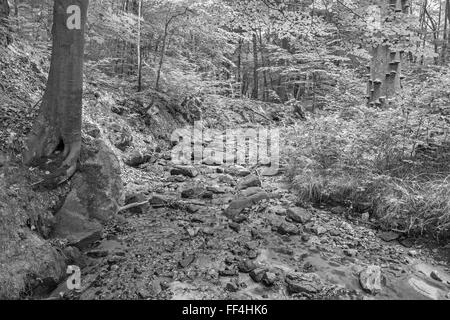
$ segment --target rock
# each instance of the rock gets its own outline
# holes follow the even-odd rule
[[[296,294],[303,293],[312,294],[320,292],[324,288],[317,274],[313,273],[291,273],[286,275],[286,279],[285,280],[289,294]]]
[[[193,263],[195,259],[195,255],[193,254],[188,254],[190,255],[185,255],[183,259],[179,261],[179,265],[181,268],[185,268],[192,264]]]
[[[133,141],[133,137],[129,129],[118,124],[113,123],[109,129],[110,129],[110,131],[109,138],[112,144],[117,148],[122,151],[124,151],[130,146],[131,146]]]
[[[1,239],[0,246],[0,299],[21,299],[22,294],[42,296],[49,294],[66,275],[66,264],[63,255],[35,233],[25,229],[21,230],[21,236],[15,235],[12,229],[10,229],[4,233],[2,229],[5,225],[2,219],[4,212],[0,204],[0,235]],[[15,228],[11,225],[8,225],[9,228]]]
[[[239,224],[235,222],[233,222],[229,223],[230,230],[231,229],[236,232],[239,233],[240,231],[240,226]]]
[[[287,212],[287,210],[281,206],[273,206],[269,208],[269,212],[271,212],[277,215],[281,216],[285,216]]]
[[[258,250],[250,249],[252,250],[248,250],[246,255],[247,255],[248,258],[253,260],[257,258],[259,256],[259,252]]]
[[[85,245],[93,239],[102,229],[102,224],[106,224],[112,217],[116,216],[119,208],[119,204],[123,199],[123,184],[121,179],[120,164],[118,160],[114,154],[103,141],[90,139],[84,136],[80,160],[80,170],[76,173],[72,179],[72,189],[66,198],[64,204],[55,216],[56,221],[52,236],[59,238],[64,238],[68,239],[70,243],[76,246]]]
[[[224,173],[234,176],[245,177],[249,175],[250,175],[250,171],[247,169],[243,167],[239,166],[230,166],[232,167],[228,167],[223,170]]]
[[[253,280],[254,281],[258,283],[261,282],[266,272],[265,269],[261,268],[256,268],[250,272],[250,276]]]
[[[370,202],[357,202],[353,204],[353,208],[355,212],[359,213],[363,213],[368,212],[372,209],[372,203]]]
[[[238,275],[238,271],[235,269],[231,269],[227,268],[223,270],[219,270],[219,275],[223,277],[233,277]]]
[[[370,214],[367,212],[366,212],[361,215],[361,219],[364,221],[369,221],[370,217]]]
[[[134,151],[134,152],[125,158],[124,163],[129,166],[132,167],[136,168],[143,164],[147,163],[148,162],[152,159],[152,155],[150,153],[146,153],[141,151]]]
[[[208,186],[206,189],[206,190],[215,194],[225,194],[226,192],[226,190],[225,189],[218,186]]]
[[[249,197],[256,194],[264,192],[264,190],[260,187],[251,187],[247,189],[246,189],[241,192],[241,195],[244,197]]]
[[[414,257],[418,256],[418,252],[415,250],[410,250],[409,252],[408,250],[408,255],[412,257]]]
[[[101,134],[101,132],[98,126],[93,123],[87,121],[83,121],[82,128],[83,135],[84,134],[91,136],[89,137],[95,138],[99,138]]]
[[[284,222],[279,226],[278,226],[277,230],[280,234],[285,235],[298,235],[300,234],[302,230],[294,224],[286,222]]]
[[[181,193],[181,197],[185,199],[189,199],[200,198],[203,194],[206,191],[202,188],[198,187],[193,187],[195,188],[190,188],[182,191]]]
[[[270,286],[269,287],[274,285],[278,278],[277,279],[277,275],[271,272],[265,272],[264,277],[263,275],[262,281],[266,286]]]
[[[198,176],[198,172],[194,167],[186,166],[178,166],[176,167],[171,169],[170,172],[171,175],[180,175],[185,176],[189,178],[196,178],[194,177]]]
[[[435,280],[441,282],[443,282],[443,280],[440,274],[435,270],[434,270],[430,273],[430,277]]]
[[[334,207],[329,211],[332,213],[337,215],[341,215],[345,213],[347,210],[347,209],[341,206],[336,206],[338,207]]]
[[[242,181],[238,184],[238,190],[243,190],[252,187],[261,187],[262,185],[262,184],[259,178],[255,175],[251,175],[247,177]]]
[[[231,292],[237,292],[239,291],[239,287],[235,282],[231,281],[226,284],[225,290]]]
[[[69,246],[63,249],[63,254],[66,260],[66,264],[69,265],[75,265],[81,268],[85,267],[87,262],[85,257],[81,251],[77,248],[73,246]]]
[[[265,167],[260,170],[260,174],[263,176],[275,176],[281,173],[281,172],[280,168],[272,167]]]
[[[326,233],[327,231],[327,229],[319,225],[314,225],[311,229],[311,231],[315,233],[318,237],[319,236]]]
[[[298,207],[292,207],[294,208],[289,208],[287,211],[287,216],[295,222],[304,224],[308,222],[312,219],[312,216],[310,212],[309,212],[305,209]]]
[[[381,232],[378,234],[380,238],[384,241],[389,242],[396,240],[400,237],[400,234],[390,231],[386,231],[388,232]]]
[[[152,207],[157,208],[165,207],[168,203],[168,200],[162,196],[154,196],[150,198],[149,203]]]
[[[249,273],[257,268],[256,264],[252,261],[247,259],[242,259],[238,264],[238,270],[243,273]]]
[[[375,294],[380,293],[382,289],[381,284],[381,268],[378,266],[373,265],[366,268],[366,269],[361,272],[359,278],[360,284],[363,290],[371,294]]]
[[[126,197],[125,204],[127,205],[137,203],[149,202],[147,196],[141,193],[137,193],[135,194],[129,195]],[[148,203],[143,205],[129,209],[128,211],[132,212],[130,213],[141,215],[149,212],[150,208],[150,204]]]
[[[408,284],[416,291],[420,294],[428,298],[433,300],[437,300],[441,299],[441,297],[440,290],[428,284],[424,281],[418,278],[413,277],[408,280]]]
[[[265,199],[269,199],[270,197],[267,193],[263,192],[261,193],[255,194],[247,198],[243,198],[237,199],[232,201],[224,212],[224,215],[231,219],[232,219],[241,213],[244,209],[248,208],[257,203]]]
[[[358,250],[354,249],[346,249],[342,252],[344,252],[344,254],[350,257],[354,257],[357,256],[358,252]]]

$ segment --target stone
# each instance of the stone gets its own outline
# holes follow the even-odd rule
[[[298,235],[300,234],[302,230],[294,224],[286,222],[284,222],[280,225],[279,225],[277,229],[278,233],[279,233],[283,235]]]
[[[227,167],[222,171],[225,173],[234,176],[245,177],[251,174],[251,172],[247,169],[243,167],[239,166],[230,166],[232,167]]]
[[[255,175],[251,175],[247,177],[242,181],[238,184],[238,190],[243,190],[252,187],[261,187],[262,185],[262,184],[259,178]]]
[[[418,278],[413,277],[408,280],[408,284],[417,292],[422,295],[432,300],[437,300],[441,299],[441,297],[440,290],[428,284],[424,281]]]
[[[295,222],[304,224],[308,222],[312,219],[312,217],[311,213],[306,210],[306,209],[298,207],[292,207],[294,208],[289,208],[287,211],[287,217],[288,217]]]
[[[195,188],[190,188],[182,191],[181,193],[181,197],[185,199],[192,199],[201,197],[205,191],[203,188],[197,187],[193,187]]]
[[[132,167],[136,168],[145,163],[150,162],[152,159],[152,155],[149,153],[144,152],[140,151],[134,151],[124,159],[124,163],[129,166]],[[156,159],[157,158],[153,158],[155,161]]]
[[[347,210],[347,209],[341,206],[336,206],[338,207],[334,207],[329,211],[332,213],[337,215],[341,215],[345,213]]]
[[[418,256],[418,252],[415,250],[410,250],[409,252],[408,250],[408,255],[412,257],[414,257]]]
[[[195,259],[195,255],[193,254],[187,254],[189,255],[185,255],[182,260],[179,261],[179,265],[181,268],[185,268],[189,266],[193,263]]]
[[[239,224],[235,222],[233,222],[229,223],[230,230],[231,229],[236,232],[239,233],[240,231],[240,226]]]
[[[386,232],[381,232],[378,234],[380,238],[384,241],[389,242],[396,240],[400,237],[400,234],[397,233],[392,231],[388,231]]]
[[[132,145],[133,139],[132,133],[131,132],[128,128],[115,123],[111,125],[110,130],[109,139],[113,145],[117,148],[122,151],[125,151],[128,147]]]
[[[239,291],[239,287],[235,282],[231,281],[227,283],[225,287],[225,290],[231,292],[237,292]]]
[[[263,284],[264,284],[269,287],[274,285],[278,278],[277,275],[271,272],[266,272],[263,277],[262,280]]]
[[[73,246],[69,246],[63,249],[63,254],[65,258],[67,266],[68,265],[75,265],[81,268],[85,267],[87,263],[86,258],[81,251],[77,248]]]
[[[285,216],[287,212],[287,210],[281,206],[274,206],[269,208],[269,211],[279,216]]]
[[[161,196],[154,196],[150,198],[149,203],[153,208],[158,208],[165,207],[168,203],[167,199]]]
[[[55,225],[52,236],[58,238],[64,238],[68,239],[70,244],[77,246],[86,244],[92,241],[92,237],[96,238],[96,234],[101,233],[102,225],[106,224],[110,219],[116,216],[119,208],[124,196],[123,183],[121,179],[120,162],[109,147],[102,140],[96,140],[83,137],[83,144],[80,157],[80,170],[76,173],[72,179],[72,188],[65,200],[60,210],[55,214]]]
[[[381,284],[381,268],[378,266],[373,265],[368,267],[360,273],[359,277],[359,281],[361,286],[363,290],[371,294],[376,294],[380,293],[382,289]]]
[[[171,175],[180,175],[185,176],[189,178],[195,178],[199,174],[197,170],[193,167],[187,166],[178,166],[171,169],[170,172]]]
[[[265,269],[261,268],[256,268],[250,272],[250,276],[255,282],[260,283],[262,280],[266,272]]]
[[[224,215],[231,219],[232,219],[238,215],[245,209],[250,207],[265,199],[269,199],[270,197],[267,193],[263,192],[261,193],[255,194],[247,198],[243,198],[237,199],[232,201],[224,212]]]
[[[238,271],[236,269],[232,269],[226,268],[227,269],[219,270],[219,275],[223,277],[233,277],[238,275]]]
[[[443,280],[440,274],[435,270],[433,270],[432,272],[431,270],[430,277],[433,279],[440,282],[443,282]]]
[[[287,289],[289,294],[296,294],[303,293],[312,294],[320,292],[323,288],[323,284],[321,283],[320,279],[317,274],[313,273],[288,273],[286,277],[285,281],[287,285]]]
[[[241,195],[244,197],[249,197],[256,194],[263,192],[265,191],[260,187],[251,187],[247,189],[246,189],[241,192]]]
[[[319,236],[326,233],[327,231],[327,229],[319,225],[315,225],[311,228],[312,232],[313,232],[318,236]]]
[[[238,264],[238,270],[243,273],[249,273],[257,268],[256,264],[252,261],[247,259],[242,259]]]
[[[147,196],[142,193],[135,193],[137,194],[132,194],[127,196],[125,202],[126,205],[137,203],[149,202]],[[148,203],[143,205],[142,205],[132,208],[131,207],[128,211],[134,214],[136,214],[141,215],[149,212],[150,208],[150,204]]]
[[[342,252],[344,252],[344,254],[350,257],[354,257],[357,256],[358,252],[358,250],[354,249],[346,249]]]

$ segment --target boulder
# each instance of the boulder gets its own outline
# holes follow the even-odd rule
[[[224,215],[231,219],[232,219],[241,213],[244,209],[249,208],[252,206],[265,199],[269,199],[271,197],[265,192],[261,192],[246,198],[240,198],[232,201],[224,212]]]
[[[381,268],[378,266],[373,265],[368,267],[360,273],[359,279],[361,287],[363,288],[363,290],[369,293],[374,294],[380,293],[382,289],[381,284]]]
[[[285,281],[287,285],[288,292],[291,294],[296,294],[303,293],[312,294],[320,292],[323,288],[323,285],[318,275],[314,273],[291,273],[286,275]]]
[[[127,165],[131,167],[138,167],[141,165],[151,161],[152,159],[152,154],[148,152],[136,151],[134,151],[124,159],[124,163]]]
[[[80,160],[81,164],[80,169],[72,179],[72,188],[63,205],[60,210],[55,214],[56,221],[52,236],[58,238],[67,238],[72,245],[79,247],[88,246],[90,242],[98,240],[99,234],[101,235],[102,225],[106,223],[117,214],[119,208],[123,198],[123,185],[120,174],[120,164],[118,159],[105,143],[101,140],[89,139],[84,139]]]
[[[198,171],[193,167],[189,166],[178,166],[171,169],[170,172],[171,175],[180,175],[185,176],[190,178],[194,178],[198,175]]]
[[[255,175],[251,175],[247,177],[242,181],[238,184],[238,190],[243,190],[252,187],[261,187],[262,185],[262,184],[259,178]]]
[[[292,220],[295,222],[304,224],[309,222],[312,218],[312,217],[311,213],[306,210],[306,209],[298,207],[292,207],[294,208],[289,208],[287,211],[287,216]]]

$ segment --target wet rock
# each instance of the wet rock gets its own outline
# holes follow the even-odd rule
[[[244,209],[248,208],[257,203],[265,199],[269,199],[270,197],[267,193],[263,192],[250,196],[252,197],[236,199],[232,201],[224,212],[224,215],[231,219],[232,219],[242,212]]]
[[[124,151],[130,146],[131,146],[133,141],[133,137],[130,130],[126,127],[122,126],[118,124],[112,124],[110,128],[109,127],[110,131],[109,138],[112,144],[117,148],[122,151]]]
[[[257,268],[256,264],[252,261],[247,259],[242,259],[238,264],[238,270],[243,273],[249,273]]]
[[[323,288],[322,284],[319,277],[314,273],[291,273],[286,275],[286,279],[285,280],[289,294],[296,294],[303,293],[312,294],[320,292]]]
[[[262,280],[266,272],[266,270],[262,268],[256,268],[250,272],[250,276],[255,282],[260,283]]]
[[[373,265],[368,267],[360,273],[359,280],[361,286],[363,290],[371,294],[375,294],[380,293],[382,289],[381,284],[381,268],[378,266]]]
[[[413,277],[408,280],[408,284],[416,291],[420,294],[430,299],[435,300],[439,300],[441,297],[440,290],[428,284],[424,281],[418,278]]]
[[[251,175],[247,177],[242,181],[238,184],[238,190],[243,190],[252,187],[261,187],[262,185],[262,184],[259,178],[255,175]]]
[[[277,229],[278,233],[282,234],[283,235],[298,235],[302,232],[301,228],[300,228],[295,225],[291,223],[285,222],[284,222],[280,225],[279,225]]]
[[[430,277],[433,279],[440,282],[443,282],[443,280],[440,274],[435,270],[433,270],[432,272],[431,270]]]
[[[278,278],[277,275],[271,272],[265,272],[263,277],[262,280],[263,284],[264,284],[269,287],[274,285]]]
[[[194,177],[198,176],[198,172],[194,167],[188,166],[178,166],[171,169],[170,172],[171,175],[180,175],[185,176],[191,178],[196,178]]]
[[[306,209],[298,207],[292,207],[294,208],[289,208],[287,211],[287,217],[288,217],[295,222],[304,224],[308,222],[312,219],[312,217],[311,213],[306,210]]]

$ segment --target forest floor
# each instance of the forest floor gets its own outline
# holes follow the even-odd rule
[[[182,173],[172,169],[178,167],[169,160],[158,159],[154,166],[147,166],[145,170],[129,169],[126,174],[140,179],[133,184],[146,185],[147,189],[141,189],[140,197],[150,197],[150,204],[124,212],[120,223],[112,224],[105,239],[87,253],[89,260],[82,272],[82,289],[79,293],[67,292],[64,283],[52,294],[51,298],[88,299],[398,299],[450,299],[449,246],[443,247],[417,239],[409,239],[393,232],[377,231],[366,223],[351,221],[335,210],[324,208],[296,208],[296,197],[283,175],[263,176],[261,168],[229,167],[200,165],[183,168]],[[223,214],[231,202],[244,209],[231,219]],[[235,199],[253,199],[253,205],[242,205]]]

